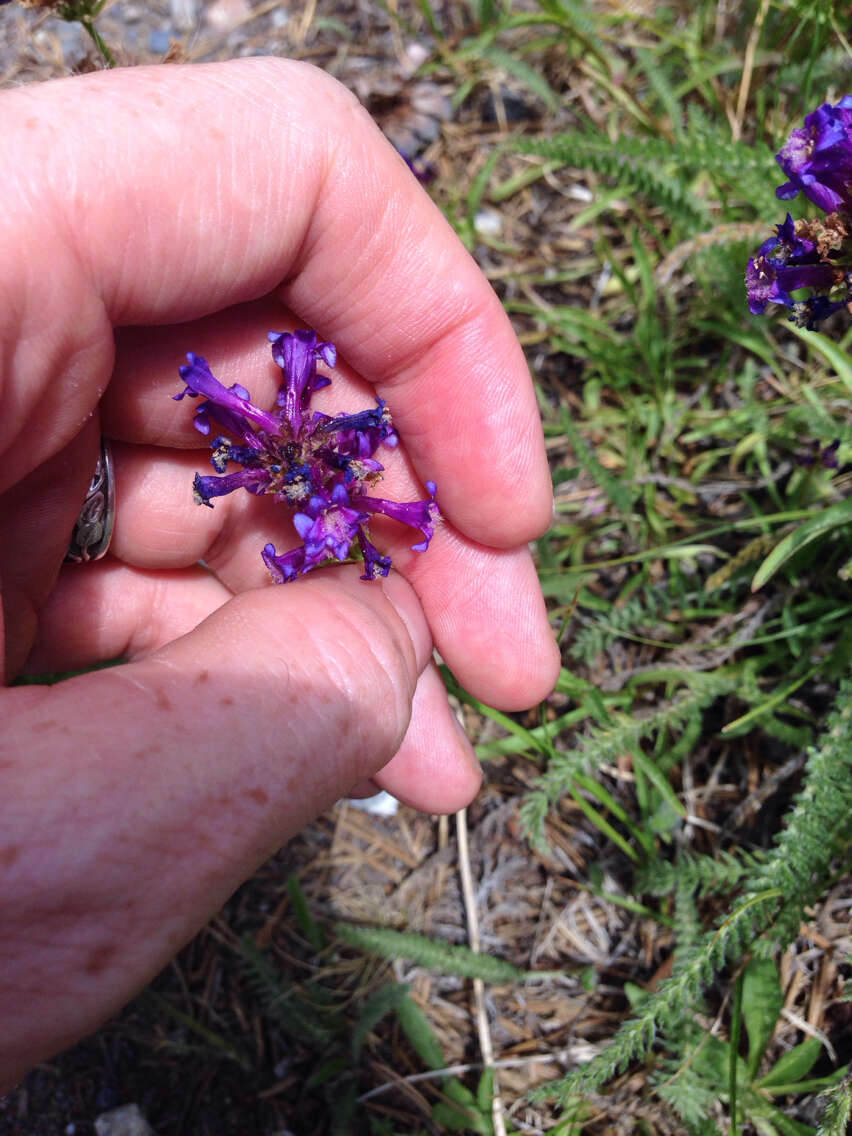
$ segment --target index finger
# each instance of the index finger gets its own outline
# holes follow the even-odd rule
[[[422,479],[438,481],[442,508],[460,530],[489,545],[519,544],[544,531],[551,517],[551,491],[536,404],[523,355],[500,303],[455,234],[353,96],[322,72],[298,62],[258,58],[218,64],[145,68],[94,74],[6,92],[0,101],[3,122],[0,161],[9,174],[0,228],[6,274],[0,328],[12,351],[10,411],[0,429],[0,451],[11,446],[55,391],[62,404],[46,409],[39,438],[29,440],[31,462],[67,441],[90,413],[108,380],[112,365],[111,325],[182,322],[274,291],[388,398],[399,431]],[[41,273],[32,269],[46,248],[51,254]]]

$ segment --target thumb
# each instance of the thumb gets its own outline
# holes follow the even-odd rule
[[[0,864],[5,872],[0,917],[0,1090],[35,1063],[94,1029],[148,981],[259,864],[310,818],[384,765],[399,747],[406,730],[417,680],[431,652],[429,633],[413,592],[400,576],[366,587],[353,571],[335,570],[289,588],[265,588],[236,596],[188,634],[139,662],[81,676],[52,687],[18,687],[0,696],[0,772],[4,787],[0,804]]]

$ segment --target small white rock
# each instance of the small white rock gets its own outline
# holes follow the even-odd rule
[[[495,211],[488,209],[481,209],[476,214],[474,220],[474,228],[477,233],[484,237],[496,237],[502,230],[503,224],[501,216]]]
[[[414,74],[417,70],[426,60],[430,54],[429,50],[423,44],[418,41],[412,41],[406,45],[404,53],[404,62],[402,68],[404,73],[409,76]]]
[[[399,801],[387,792],[383,791],[369,798],[353,799],[347,799],[350,806],[375,815],[387,817],[396,815],[399,807]]]
[[[247,0],[213,0],[206,8],[204,17],[209,26],[218,31],[225,31],[236,26],[248,18],[251,12],[251,7]]]
[[[182,31],[192,30],[196,26],[198,19],[197,0],[170,0],[169,7],[171,19],[176,28]]]
[[[153,1129],[149,1126],[138,1105],[134,1103],[120,1107],[100,1115],[96,1118],[94,1124],[96,1136],[155,1136]]]

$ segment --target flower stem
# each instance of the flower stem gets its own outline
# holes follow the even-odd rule
[[[116,66],[116,61],[111,51],[97,29],[91,17],[85,16],[79,17],[79,21],[93,41],[99,52],[105,64],[108,68],[112,68]]]

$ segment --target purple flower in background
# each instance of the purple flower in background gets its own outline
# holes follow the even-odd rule
[[[852,95],[846,95],[835,105],[825,103],[805,117],[803,128],[794,129],[776,158],[789,181],[775,191],[780,200],[794,198],[800,190],[821,209],[827,213],[852,208]]]
[[[303,545],[279,555],[270,542],[261,553],[275,583],[285,583],[328,561],[345,561],[357,546],[364,560],[364,580],[387,575],[392,562],[371,543],[367,526],[377,512],[420,531],[422,538],[412,549],[427,550],[438,514],[435,483],[427,481],[428,499],[403,504],[368,495],[368,491],[382,477],[383,466],[373,455],[381,444],[393,448],[399,441],[383,399],[373,409],[332,417],[310,409],[311,395],[332,381],[316,372],[319,360],[334,367],[337,352],[331,343],[319,342],[314,332],[302,330],[292,333],[269,332],[274,360],[285,375],[274,412],[253,405],[248,391],[236,383],[227,388],[215,378],[204,358],[189,352],[180,372],[186,386],[174,399],[203,396],[205,400],[196,410],[194,424],[201,434],[210,435],[213,423],[237,440],[218,433],[211,442],[211,463],[218,476],[194,476],[195,502],[212,507],[211,499],[243,488],[254,495],[269,495],[296,510],[292,520]],[[229,462],[242,468],[226,473]]]
[[[807,468],[815,467],[818,463],[822,468],[835,470],[839,469],[838,451],[841,443],[839,438],[823,447],[818,441],[812,442],[809,449],[798,454],[795,459],[798,464]]]
[[[830,289],[837,281],[838,271],[831,265],[820,261],[816,242],[797,235],[792,216],[788,213],[785,222],[776,228],[777,235],[768,239],[748,263],[746,280],[750,311],[754,314],[762,314],[770,302],[794,308],[794,301],[790,293],[797,289],[808,287],[818,291]]]

